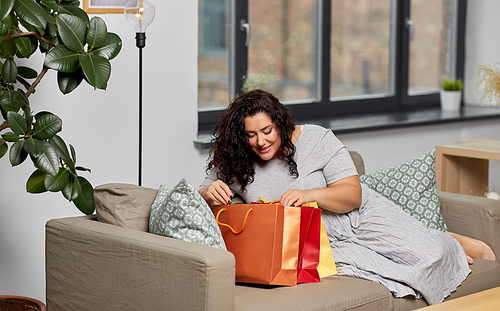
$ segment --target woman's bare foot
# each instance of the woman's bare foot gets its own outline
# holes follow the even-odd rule
[[[446,233],[451,236],[457,240],[461,245],[465,252],[466,253],[469,264],[472,264],[472,258],[480,258],[489,260],[496,261],[496,257],[494,253],[490,247],[485,243],[479,240],[468,237],[454,233],[448,232]]]

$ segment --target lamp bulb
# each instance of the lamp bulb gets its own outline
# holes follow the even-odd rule
[[[124,14],[126,19],[135,29],[137,33],[145,33],[147,28],[153,21],[155,17],[155,9],[153,5],[147,0],[131,0],[127,2],[124,8]]]

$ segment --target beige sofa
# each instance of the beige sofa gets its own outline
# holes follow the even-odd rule
[[[299,284],[295,287],[277,287],[235,284],[234,257],[229,252],[206,246],[147,233],[147,221],[148,209],[155,197],[157,190],[125,184],[108,184],[96,188],[96,204],[100,204],[101,216],[89,216],[50,220],[46,226],[46,301],[49,310],[149,310],[383,310],[410,310],[427,306],[424,299],[417,300],[411,297],[396,298],[383,286],[370,281],[337,275],[324,278],[320,283]],[[441,193],[441,209],[450,231],[480,239],[489,244],[500,259],[500,202],[483,198],[447,193]],[[500,262],[477,259],[471,267],[472,272],[458,289],[447,300],[495,287],[500,285]],[[110,217],[107,209],[122,208],[127,204],[134,206],[128,209],[126,215]],[[364,173],[363,161],[358,154],[352,153],[359,172]]]

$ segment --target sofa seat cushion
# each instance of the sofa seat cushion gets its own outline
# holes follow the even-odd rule
[[[496,262],[488,260],[482,259],[474,259],[474,263],[470,266],[471,272],[463,283],[458,287],[456,291],[451,293],[447,299],[451,299],[460,297],[481,291],[495,287],[500,286],[500,265]]]
[[[249,285],[237,285],[235,289],[235,310],[240,311],[268,310],[273,311],[286,310],[386,310],[392,303],[393,295],[382,285],[370,281],[343,276],[332,276],[323,278],[320,283],[309,283],[299,284],[294,287],[280,287]]]
[[[428,306],[426,299],[416,299],[412,297],[395,298],[385,287],[375,282],[344,276],[337,275],[321,279],[321,283],[313,283],[299,284],[295,287],[278,287],[240,284],[235,287],[235,311],[268,310],[331,310],[395,310],[399,311],[412,310]],[[494,261],[475,259],[474,264],[469,266],[472,271],[467,278],[445,301],[495,287],[500,286],[500,265]]]

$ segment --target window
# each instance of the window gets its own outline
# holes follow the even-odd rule
[[[260,0],[199,0],[200,23],[199,62],[199,130],[211,129],[232,98],[246,90],[254,88],[263,88],[273,93],[288,106],[298,121],[347,115],[408,110],[439,106],[439,86],[443,78],[463,78],[464,37],[466,0],[282,0],[278,1]]]

